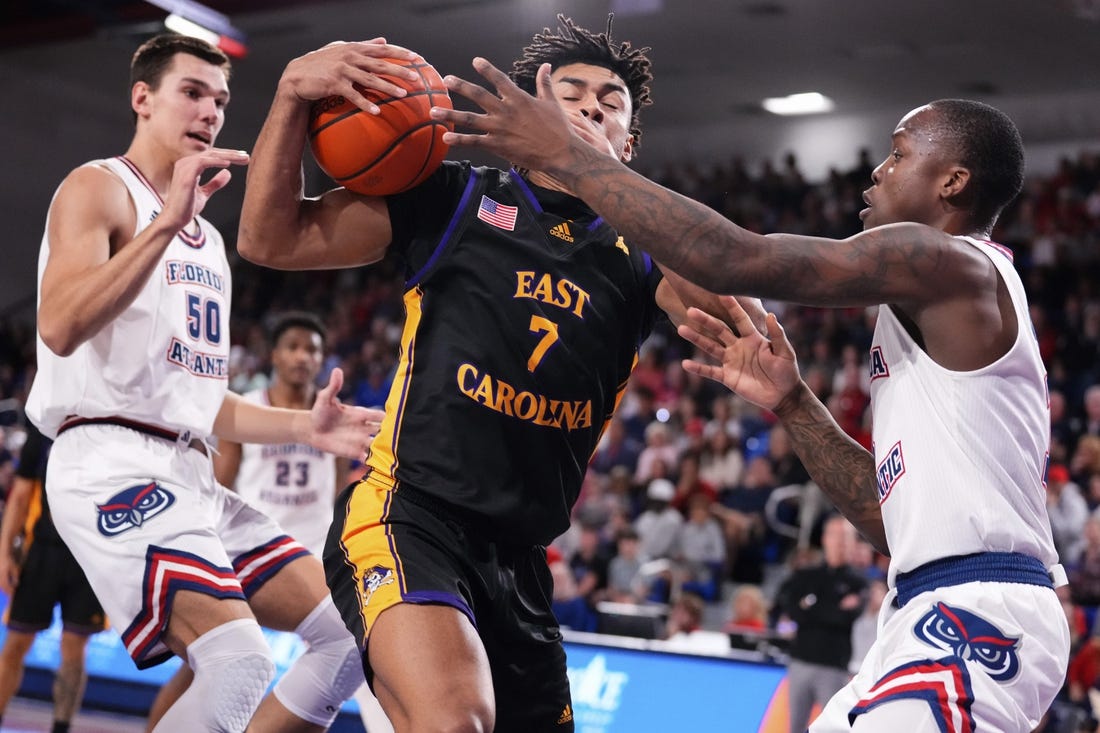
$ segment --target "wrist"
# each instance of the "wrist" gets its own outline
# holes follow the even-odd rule
[[[311,415],[309,411],[305,410],[293,410],[290,426],[291,438],[291,442],[302,444],[313,445],[312,434],[313,436]]]
[[[808,385],[805,382],[800,380],[794,388],[781,398],[777,404],[772,408],[772,412],[782,420],[789,416],[794,414],[802,408],[805,399],[810,392]]]

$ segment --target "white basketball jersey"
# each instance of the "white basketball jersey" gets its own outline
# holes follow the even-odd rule
[[[56,355],[37,337],[38,372],[26,404],[27,415],[51,439],[66,416],[95,417],[120,416],[203,437],[208,436],[227,389],[231,284],[223,240],[212,224],[200,218],[171,241],[157,266],[131,305],[66,358]],[[127,159],[120,157],[87,163],[111,170],[126,185],[137,214],[136,236],[155,218],[163,207],[163,200],[139,170]],[[38,274],[39,293],[49,252],[48,227],[40,251]]]
[[[1045,370],[1031,323],[1024,288],[1011,262],[1011,253],[1000,245],[964,238],[992,260],[1011,295],[1019,328],[1016,341],[1005,355],[986,367],[968,372],[951,371],[937,364],[912,339],[889,307],[881,305],[870,354],[874,449],[880,502],[891,554],[890,585],[898,572],[909,571],[936,558],[990,551],[1026,553],[1051,566],[1057,560],[1045,505],[1045,471],[1049,449],[1050,419]]]
[[[242,444],[241,461],[233,489],[247,502],[273,519],[292,537],[320,558],[332,518],[336,485],[336,458],[307,444],[285,444]],[[242,399],[262,405],[270,405],[265,389],[247,392]]]

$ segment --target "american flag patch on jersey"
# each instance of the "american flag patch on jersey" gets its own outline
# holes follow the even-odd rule
[[[496,227],[510,231],[514,231],[518,208],[499,203],[483,194],[478,210],[477,217]]]

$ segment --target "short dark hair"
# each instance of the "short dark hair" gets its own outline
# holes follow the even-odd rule
[[[172,33],[165,33],[153,37],[141,44],[132,56],[130,67],[130,89],[138,82],[145,82],[151,89],[156,90],[175,55],[182,53],[194,56],[206,62],[221,67],[228,81],[231,73],[231,64],[228,56],[216,47],[201,39]]]
[[[327,338],[326,329],[321,320],[314,314],[303,311],[290,311],[279,315],[273,322],[270,329],[270,341],[272,348],[276,345],[283,334],[291,328],[301,328],[319,335],[323,344]]]
[[[570,18],[560,13],[557,17],[560,25],[559,32],[553,33],[549,27],[533,37],[531,44],[524,48],[522,57],[514,63],[510,76],[519,87],[532,94],[536,94],[536,77],[539,66],[549,62],[554,69],[573,63],[582,63],[605,67],[623,79],[629,91],[632,103],[630,131],[635,149],[641,138],[640,113],[641,108],[652,103],[648,84],[652,80],[651,63],[646,54],[650,51],[649,47],[634,49],[629,42],[615,43],[610,38],[612,13],[609,17],[607,32],[598,35],[576,25]]]
[[[1023,187],[1025,167],[1023,142],[1017,127],[1007,115],[990,105],[975,101],[960,99],[941,99],[927,105],[936,113],[933,124],[938,128],[958,163],[970,170],[971,180],[969,195],[972,199],[972,225],[986,233],[991,230],[1002,210],[1019,194]]]

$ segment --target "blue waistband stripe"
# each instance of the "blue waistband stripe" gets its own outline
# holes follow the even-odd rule
[[[906,573],[898,573],[895,580],[898,607],[902,607],[921,593],[939,588],[974,582],[991,582],[1014,583],[1043,586],[1054,589],[1050,574],[1044,564],[1036,558],[1026,554],[1010,552],[986,552],[969,555],[949,557],[935,560]]]

